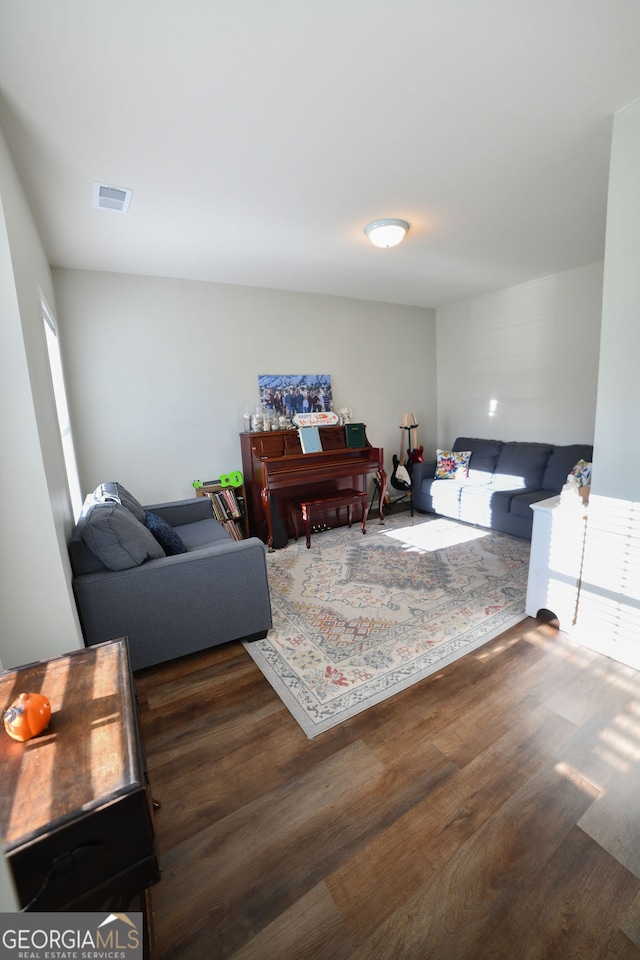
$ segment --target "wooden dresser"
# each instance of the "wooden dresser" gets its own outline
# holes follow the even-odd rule
[[[43,911],[144,909],[145,890],[159,880],[152,816],[152,806],[139,727],[135,691],[125,640],[114,640],[0,674],[0,707],[5,710],[21,692],[41,692],[51,701],[52,715],[48,728],[32,741],[16,742],[0,726],[0,821],[6,857],[12,871],[21,909]]]

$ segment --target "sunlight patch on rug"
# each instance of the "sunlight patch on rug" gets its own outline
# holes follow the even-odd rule
[[[485,643],[524,618],[530,542],[440,518],[399,516],[388,518],[384,525],[371,520],[363,537],[358,525],[313,535],[309,550],[303,539],[267,556],[274,625],[267,638],[244,646],[310,739],[428,676]]]

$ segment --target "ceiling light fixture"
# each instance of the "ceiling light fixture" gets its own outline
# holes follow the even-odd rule
[[[409,224],[405,221],[400,219],[382,219],[369,223],[364,229],[364,231],[374,245],[383,248],[393,247],[401,242],[409,228]]]

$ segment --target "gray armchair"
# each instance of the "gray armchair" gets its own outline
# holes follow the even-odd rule
[[[145,524],[135,518],[135,535],[141,539],[127,549],[133,560],[123,569],[109,569],[104,560],[112,567],[127,563],[101,549],[90,529],[92,512],[103,508],[107,518],[112,509],[120,512],[109,517],[109,526],[119,551],[125,539],[122,526],[114,527],[114,520],[131,525],[124,498],[108,504],[92,502],[74,529],[69,545],[73,576],[73,587],[86,645],[126,635],[134,671],[235,639],[254,640],[265,636],[272,623],[264,544],[257,537],[236,542],[214,517],[208,497],[142,507],[134,501],[144,515],[149,512],[169,525],[185,550],[170,556],[151,539],[147,544]]]

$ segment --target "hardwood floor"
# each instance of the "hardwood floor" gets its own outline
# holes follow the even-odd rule
[[[315,739],[309,741],[240,644],[232,644],[136,675],[153,796],[163,803],[155,818],[163,880],[152,891],[158,960],[554,960],[640,959],[640,673],[575,645],[553,627],[529,620],[435,675]]]

